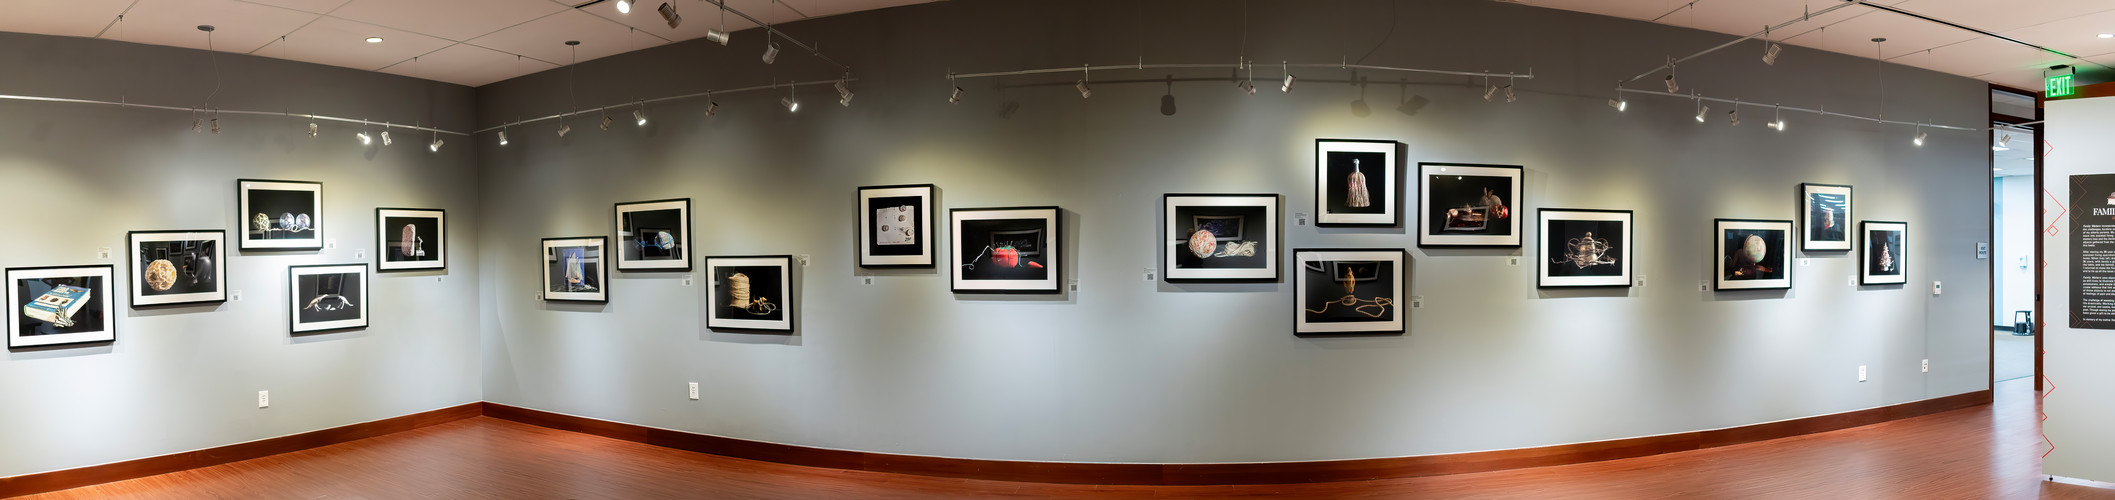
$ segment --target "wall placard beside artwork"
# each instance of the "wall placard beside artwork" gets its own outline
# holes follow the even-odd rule
[[[1437,163],[1420,163],[1419,168],[1419,214],[1418,245],[1422,247],[1445,246],[1515,247],[1521,246],[1521,222],[1514,212],[1521,204],[1523,166]]]

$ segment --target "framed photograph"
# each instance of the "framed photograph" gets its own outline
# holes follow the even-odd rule
[[[607,302],[608,296],[606,288],[608,269],[603,258],[607,238],[599,237],[546,238],[542,240],[540,265],[545,291],[543,298],[547,301]]]
[[[933,236],[935,227],[932,216],[935,187],[929,184],[917,185],[871,186],[858,188],[858,266],[863,267],[932,267],[935,263]]]
[[[1907,282],[1906,265],[1906,241],[1907,223],[1888,221],[1862,221],[1860,225],[1864,243],[1861,249],[1861,268],[1860,283],[1865,285],[1903,284]]]
[[[295,334],[364,328],[369,324],[367,288],[369,267],[367,263],[338,265],[298,265],[288,267],[289,313],[290,332]]]
[[[706,273],[710,276],[711,290],[707,306],[710,312],[707,327],[714,329],[792,331],[794,314],[791,297],[793,293],[792,256],[705,257]]]
[[[1716,219],[1716,253],[1717,267],[1716,290],[1769,289],[1785,289],[1791,287],[1791,241],[1793,226],[1790,220],[1778,220]]]
[[[130,301],[133,307],[222,302],[227,301],[226,277],[225,230],[190,230],[186,231],[135,231],[127,233],[129,258]]]
[[[1851,250],[1853,246],[1849,222],[1852,218],[1852,186],[1805,183],[1801,185],[1803,208],[1801,212],[1802,221],[1801,239],[1803,251],[1816,251]]]
[[[92,265],[87,266],[8,268],[5,272],[8,284],[7,297],[9,306],[8,345],[10,349],[72,344],[114,342],[116,337],[115,307],[111,304],[114,265]]]
[[[445,211],[436,209],[376,208],[377,269],[382,272],[416,270],[446,269],[446,242]]]
[[[1399,224],[1396,174],[1401,143],[1394,141],[1338,139],[1316,139],[1316,225],[1321,226],[1394,226]]]
[[[1161,276],[1168,282],[1194,281],[1277,281],[1282,278],[1278,266],[1278,244],[1280,232],[1279,196],[1275,194],[1168,194],[1164,196]]]
[[[1299,311],[1296,316],[1295,335],[1405,333],[1406,312],[1402,307],[1409,278],[1407,251],[1400,249],[1297,249],[1295,253],[1296,272],[1295,285],[1295,304]]]
[[[1519,166],[1431,163],[1420,163],[1419,168],[1420,201],[1418,241],[1420,247],[1445,246],[1516,247],[1521,245],[1521,224],[1513,212],[1519,204],[1524,168]]]
[[[238,222],[246,227],[238,247],[244,250],[317,250],[323,247],[323,197],[322,184],[315,182],[239,179],[238,184]]]
[[[1060,209],[1056,207],[1015,207],[1009,208],[951,209],[952,263],[952,290],[957,293],[1061,293]]]
[[[691,246],[691,199],[677,199],[615,204],[617,238],[620,245],[618,271],[687,271],[692,269],[691,257],[688,251]]]
[[[1632,262],[1635,257],[1632,229],[1633,212],[1627,210],[1541,209],[1539,215],[1542,242],[1539,246],[1542,253],[1539,260],[1538,287],[1627,287],[1632,285]]]

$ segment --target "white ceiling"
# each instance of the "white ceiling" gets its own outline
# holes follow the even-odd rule
[[[1980,29],[2078,56],[2084,60],[2071,59],[1977,33],[1863,6],[1846,7],[1787,27],[1771,36],[1785,43],[1871,58],[1877,54],[1872,38],[1883,37],[1889,39],[1878,49],[1891,62],[1950,73],[2033,91],[2041,90],[2043,70],[2058,63],[2084,66],[2115,64],[2115,39],[2097,38],[2101,33],[2115,33],[2115,0],[1868,0],[1935,18]],[[1512,0],[1517,3],[1648,21],[1743,36],[1845,2],[1836,0]],[[1746,48],[1760,58],[1760,44]]]
[[[706,2],[687,0],[641,0],[629,14],[618,14],[613,0],[575,9],[589,0],[0,0],[0,31],[111,39],[139,43],[207,49],[207,37],[195,26],[215,25],[211,49],[397,74],[476,87],[567,63],[573,57],[563,41],[580,40],[578,59],[584,61],[703,36],[708,29],[720,27],[719,11]],[[920,0],[726,0],[730,7],[768,22],[783,22],[934,1]],[[654,9],[664,2],[675,2],[683,21],[678,29],[670,29]],[[739,16],[727,15],[726,28],[733,31],[756,27]],[[385,38],[382,43],[365,43],[371,35]]]

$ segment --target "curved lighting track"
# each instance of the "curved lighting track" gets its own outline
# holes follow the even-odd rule
[[[1915,122],[1884,119],[1844,113],[1826,111],[1825,107],[1821,109],[1815,109],[1769,104],[1733,99],[1707,97],[1696,94],[1686,94],[1619,88],[1618,92],[1625,94],[1636,94],[1672,97],[1687,100],[1733,104],[1736,111],[1740,106],[1766,107],[1784,111],[1804,112],[1824,116],[1831,116],[1847,118],[1881,124],[1910,125],[1924,128],[1969,131],[1985,131],[1988,127],[1968,127],[1945,125],[1928,122]]]
[[[0,95],[0,100],[7,100],[104,105],[133,108],[179,111],[191,113],[206,112],[220,114],[265,116],[276,116],[294,118],[305,118],[315,121],[327,121],[373,125],[373,121],[369,120],[337,117],[322,115],[301,114],[279,111],[255,111],[182,107],[83,99],[10,95]],[[392,128],[449,134],[468,137],[469,133],[418,126],[412,126],[383,122],[382,129],[387,130]]]
[[[557,119],[629,106],[669,102],[711,96],[761,91],[787,89],[793,87],[823,85],[835,85],[839,82],[856,82],[858,78],[845,78],[828,80],[777,84],[720,90],[710,90],[703,92],[643,100],[626,101],[618,104],[574,111],[521,120],[507,122],[501,125],[491,126],[472,132],[478,134],[500,130],[504,128],[542,121]]]
[[[1255,64],[1148,64],[1141,63],[1132,65],[1082,66],[1011,71],[961,74],[950,73],[946,76],[951,80],[973,78],[981,78],[1093,71],[1163,69],[1251,69]],[[1304,64],[1281,64],[1281,68],[1326,68],[1391,72],[1404,72],[1497,78],[1535,79],[1532,69],[1527,73],[1497,73],[1442,70],[1336,63]]]

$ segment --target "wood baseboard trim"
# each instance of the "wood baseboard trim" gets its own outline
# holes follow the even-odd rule
[[[482,415],[520,423],[714,455],[804,466],[972,479],[1071,484],[1136,485],[1212,485],[1305,483],[1405,478],[1587,463],[1741,444],[1851,428],[1990,404],[1994,392],[1986,390],[1855,411],[1721,429],[1534,448],[1454,454],[1372,459],[1300,462],[1198,464],[1070,463],[962,459],[825,449],[754,441],[640,426],[485,402]]]
[[[480,416],[484,407],[481,402],[461,405],[386,419],[206,449],[86,467],[11,477],[0,477],[0,498],[51,492],[213,466],[370,438]]]

